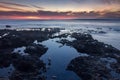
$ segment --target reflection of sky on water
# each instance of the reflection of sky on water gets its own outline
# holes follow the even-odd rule
[[[49,68],[46,74],[48,74],[47,77],[48,75],[48,80],[50,80],[51,76],[57,76],[57,80],[79,80],[79,79],[75,73],[70,71],[67,71],[66,68],[70,61],[76,57],[80,55],[79,54],[75,49],[68,46],[59,47],[62,45],[59,43],[54,42],[57,40],[55,39],[49,39],[51,40],[43,41],[45,42],[41,43],[45,45],[49,48],[46,54],[41,57],[42,61],[43,59],[45,63],[48,63],[48,58],[52,59],[51,60],[51,64],[50,69]]]
[[[14,70],[14,68],[12,64],[9,65],[11,66],[4,68],[0,68],[0,77],[7,77],[12,74],[12,73]]]

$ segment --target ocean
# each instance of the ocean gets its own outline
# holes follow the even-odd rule
[[[91,31],[91,33],[95,39],[99,39],[97,40],[107,43],[105,44],[110,44],[119,49],[120,49],[120,19],[87,19],[83,20],[85,19],[81,20],[82,19],[78,20],[0,20],[0,29],[5,29],[5,26],[8,25],[12,26],[11,30],[12,29],[20,29],[35,28],[57,28],[55,27],[60,28],[65,28],[65,29],[70,31],[68,32],[84,32]],[[96,31],[103,31],[107,33],[105,34],[99,34],[93,33]]]
[[[67,28],[71,27],[75,28],[74,27],[80,28],[78,27],[111,27],[116,28],[114,27],[119,28],[120,26],[120,21],[119,19],[115,20],[111,20],[107,19],[109,20],[103,20],[105,19],[101,20],[97,19],[91,20],[87,19],[89,20],[0,20],[0,28],[5,28],[5,25],[10,25],[14,28],[32,28],[47,27],[63,27]]]
[[[0,29],[6,29],[6,25],[10,25],[12,27],[8,29],[20,29],[37,28],[63,28],[63,30],[61,30],[61,33],[70,33],[74,32],[87,33],[91,34],[93,38],[101,42],[105,42],[103,43],[111,45],[114,47],[120,50],[120,20],[99,20],[95,19],[93,20],[0,20]],[[51,78],[51,76],[57,76],[57,80],[80,80],[78,76],[73,72],[69,71],[66,71],[66,68],[70,61],[75,58],[79,56],[87,56],[87,54],[78,53],[75,49],[70,47],[70,46],[65,45],[61,47],[60,48],[61,44],[55,42],[60,39],[56,38],[55,39],[51,39],[41,42],[41,44],[46,45],[44,46],[48,47],[48,51],[39,59],[41,59],[46,63],[48,63],[48,58],[50,57],[52,62],[50,68],[46,73],[47,77],[47,80],[50,80]],[[0,69],[0,72],[4,72],[5,73],[0,73],[0,76],[6,76],[7,73],[6,69]],[[16,50],[22,51],[24,50],[22,46],[21,48],[16,48]],[[73,39],[69,38],[67,39],[71,40]],[[36,41],[35,41],[36,43],[38,42]],[[10,67],[6,68],[9,69],[9,68]]]

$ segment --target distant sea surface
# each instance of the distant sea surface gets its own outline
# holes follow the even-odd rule
[[[96,39],[102,42],[104,42],[108,44],[110,44],[119,49],[120,49],[120,19],[79,19],[81,20],[75,19],[77,20],[0,20],[0,29],[4,29],[6,25],[10,25],[13,27],[10,27],[14,29],[18,28],[22,29],[26,28],[24,29],[29,28],[57,28],[55,27],[62,28],[66,28],[64,29],[76,32],[81,32],[80,28],[81,29],[82,29],[83,32],[85,32],[89,30],[94,31],[101,31],[99,30],[106,32],[106,34],[98,34],[94,33],[94,35],[92,32],[92,36]]]
[[[73,28],[78,27],[76,28],[83,27],[87,27],[85,26],[90,27],[118,27],[116,28],[120,27],[120,19],[109,19],[111,20],[107,19],[99,19],[101,20],[97,19],[87,19],[83,20],[0,20],[0,28],[5,28],[5,25],[11,25],[13,29],[14,28],[32,28],[47,27],[66,27],[64,28],[75,27]]]

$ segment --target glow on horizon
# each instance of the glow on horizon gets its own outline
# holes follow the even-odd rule
[[[38,20],[36,19],[43,19],[47,20],[54,19],[59,19],[57,20],[62,19],[76,19],[76,17],[71,17],[59,16],[51,16],[53,17],[49,16],[13,16],[5,17],[7,16],[2,16],[1,19],[17,19],[15,20],[19,19],[23,20],[22,19],[24,20],[25,19],[32,19],[30,20],[34,19]]]
[[[30,0],[26,1],[12,0],[14,1],[6,0],[1,0],[0,3],[0,19],[25,19],[50,19],[54,18],[59,19],[63,19],[86,18],[107,17],[111,17],[114,18],[114,16],[112,16],[113,13],[113,15],[117,14],[115,17],[115,19],[117,15],[119,19],[120,15],[120,4],[119,6],[120,1],[118,0],[84,0],[86,1],[78,0],[66,0],[62,1],[58,0]],[[11,12],[13,12],[18,12],[15,14]],[[41,14],[38,13],[40,12]],[[45,16],[44,14],[45,12]],[[109,14],[110,12],[110,16]],[[79,15],[80,13],[80,17]],[[95,17],[94,16],[95,14]]]

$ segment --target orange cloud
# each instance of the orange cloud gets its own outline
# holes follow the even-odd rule
[[[83,11],[85,12],[73,12],[69,11],[63,12],[51,11],[47,11],[39,10],[36,12],[28,12],[14,11],[0,11],[0,19],[87,19],[85,18],[89,19],[87,18],[91,19],[94,18],[92,19],[97,18],[120,18],[120,11],[110,12],[100,12],[96,11],[98,12],[93,11],[87,12]]]

